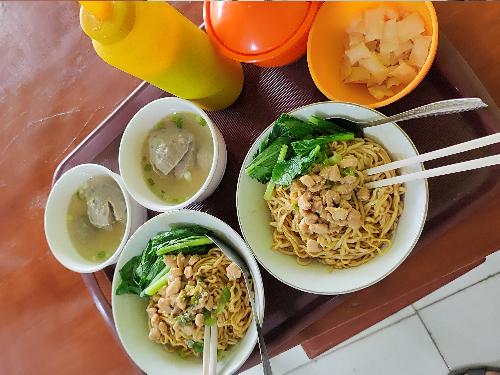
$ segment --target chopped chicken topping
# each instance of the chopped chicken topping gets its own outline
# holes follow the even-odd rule
[[[310,227],[311,231],[318,234],[327,234],[328,232],[328,225],[326,224],[311,224]]]
[[[311,195],[308,191],[300,196],[298,200],[298,204],[299,208],[304,210],[308,210],[311,208],[311,204],[310,199],[311,199]]]
[[[341,179],[341,181],[342,184],[350,185],[354,185],[355,184],[357,180],[356,176],[347,176]]]
[[[318,220],[318,216],[314,213],[310,212],[306,212],[303,216],[304,216],[305,223],[309,225],[313,224]]]
[[[309,175],[305,175],[301,177],[300,178],[299,180],[307,187],[311,187],[316,184],[315,180]]]
[[[229,281],[237,279],[241,277],[241,270],[239,267],[236,263],[232,262],[226,269],[226,271]]]
[[[343,208],[329,207],[327,207],[326,210],[330,212],[333,220],[344,220],[347,218],[349,211]]]
[[[347,221],[348,225],[354,229],[359,229],[362,225],[361,216],[360,212],[355,209],[352,209],[349,213],[347,217]]]
[[[320,176],[328,180],[335,182],[340,181],[341,178],[340,171],[337,165],[333,165],[335,166],[330,166],[322,168],[320,172]]]
[[[363,187],[358,190],[357,195],[358,199],[362,201],[366,201],[370,199],[370,194],[367,188],[365,187]]]
[[[195,323],[197,327],[200,327],[204,325],[204,315],[200,313],[195,316]]]
[[[305,234],[310,234],[311,232],[309,226],[305,221],[303,218],[299,224],[299,231]]]
[[[337,193],[341,195],[346,195],[351,193],[353,188],[351,186],[347,185],[338,185],[334,188]]]
[[[298,229],[302,236],[314,236],[319,238],[330,233],[337,233],[343,228],[348,227],[358,230],[363,224],[360,212],[353,207],[352,200],[354,193],[360,201],[368,201],[371,195],[367,188],[359,186],[358,178],[355,174],[342,177],[340,168],[356,168],[358,164],[356,157],[350,155],[343,158],[340,163],[332,166],[317,166],[309,173],[292,182],[290,189],[292,201],[296,199],[299,210],[299,218]],[[312,254],[320,251],[326,242],[307,239],[307,251]]]
[[[355,156],[350,155],[345,157],[340,161],[340,163],[339,164],[341,168],[346,168],[350,167],[353,168],[357,168],[358,162]]]
[[[307,247],[307,252],[311,254],[316,254],[320,252],[321,252],[322,249],[316,240],[310,239],[308,239],[307,242],[306,249]]]

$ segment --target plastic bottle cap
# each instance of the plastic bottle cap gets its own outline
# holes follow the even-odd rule
[[[80,23],[83,30],[90,38],[104,44],[111,44],[123,38],[129,33],[133,26],[135,21],[135,2],[120,2],[116,1],[110,2],[103,2],[101,1],[93,2],[81,1]]]
[[[92,14],[95,17],[103,21],[110,18],[113,10],[111,2],[107,1],[79,1],[80,5],[88,12]]]

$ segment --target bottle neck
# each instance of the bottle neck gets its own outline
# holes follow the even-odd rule
[[[132,29],[135,22],[135,3],[126,1],[94,1],[90,2],[82,1],[80,12],[80,23],[83,30],[90,38],[104,44],[112,44],[124,38]]]

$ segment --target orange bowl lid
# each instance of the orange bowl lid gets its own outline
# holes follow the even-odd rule
[[[216,41],[235,54],[256,56],[276,49],[283,45],[296,34],[301,31],[301,27],[309,14],[311,6],[311,2],[280,2],[238,1],[234,2],[216,1],[206,1],[204,13],[207,30]]]

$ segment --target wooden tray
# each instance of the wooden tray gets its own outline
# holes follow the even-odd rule
[[[315,86],[308,72],[306,62],[304,58],[293,64],[282,68],[262,68],[252,65],[244,65],[245,81],[242,93],[236,103],[226,110],[208,113],[210,117],[221,131],[227,144],[228,160],[225,176],[215,193],[205,201],[187,207],[207,212],[222,219],[239,232],[236,216],[235,199],[237,177],[244,157],[249,147],[265,127],[269,125],[278,115],[303,105],[326,100]],[[500,112],[465,62],[445,37],[441,35],[436,60],[428,75],[413,93],[380,111],[388,115],[437,100],[473,96],[480,96],[490,107],[481,111],[434,118],[409,121],[401,123],[402,128],[407,132],[421,153],[500,131]],[[270,353],[335,307],[341,300],[341,296],[322,296],[301,292],[282,284],[261,268],[266,298],[264,332]],[[79,146],[61,162],[54,175],[54,182],[69,168],[82,163],[99,163],[118,173],[118,147],[122,133],[131,117],[144,105],[167,94],[144,82],[122,102]],[[427,238],[457,215],[478,196],[484,194],[499,182],[499,168],[487,168],[433,179],[429,181],[430,196],[428,217],[422,238]],[[114,327],[111,309],[111,281],[114,270],[113,266],[94,274],[81,275],[98,309],[113,331]],[[493,146],[427,163],[427,168],[485,156],[500,152]],[[255,350],[244,368],[254,364],[259,360]],[[150,216],[157,214],[150,211]]]

